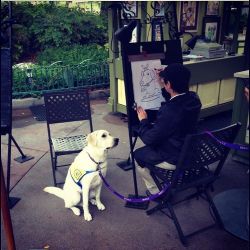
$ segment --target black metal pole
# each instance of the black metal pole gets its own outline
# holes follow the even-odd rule
[[[115,32],[115,38],[120,41],[121,45],[121,52],[123,71],[123,76],[125,88],[126,98],[126,105],[128,120],[128,125],[129,139],[131,159],[133,174],[133,178],[135,194],[133,195],[129,195],[130,198],[140,198],[138,195],[138,188],[137,183],[135,163],[134,162],[133,143],[132,139],[133,135],[132,120],[136,118],[132,107],[134,103],[133,99],[131,99],[131,93],[129,87],[131,87],[132,81],[132,72],[131,72],[129,60],[128,55],[128,49],[129,43],[132,37],[132,32],[134,28],[135,28],[137,24],[135,20],[132,20],[128,25],[122,28],[121,28]],[[127,202],[125,206],[130,208],[147,209],[149,202]]]
[[[122,41],[121,44],[121,50],[122,62],[123,68],[124,82],[126,93],[126,102],[128,121],[128,129],[129,135],[130,153],[132,166],[133,176],[134,188],[135,192],[135,196],[138,197],[138,189],[137,182],[135,165],[134,160],[133,147],[132,134],[133,136],[131,122],[129,119],[131,117],[130,113],[130,109],[129,104],[130,104],[129,100],[128,91],[127,85],[129,81],[128,80],[128,73],[129,75],[128,68],[128,57],[125,52],[126,44],[125,45]]]
[[[10,185],[10,174],[11,158],[11,134],[9,134],[8,137],[8,146],[7,153],[8,151],[7,160],[7,172],[6,179],[7,177],[6,188],[8,197],[9,199]]]
[[[9,94],[10,94],[10,101],[9,106],[10,104],[9,121],[10,129],[8,139],[8,150],[7,169],[7,194],[9,199],[10,183],[10,174],[11,156],[11,146],[12,128],[12,83],[13,85],[12,78],[12,25],[10,22],[9,30],[8,28],[9,36],[9,45],[10,59],[9,57],[10,63],[10,78],[11,90]],[[9,2],[8,5],[8,16],[10,21],[11,23],[12,14],[12,2]]]
[[[125,87],[126,97],[126,104],[128,120],[128,127],[129,137],[130,151],[131,161],[133,176],[134,190],[135,194],[133,195],[129,195],[129,198],[143,198],[146,196],[139,196],[138,193],[138,187],[137,182],[136,169],[134,159],[134,144],[132,139],[133,135],[133,133],[132,124],[130,120],[132,116],[131,112],[132,108],[128,105],[132,105],[130,101],[128,84],[132,83],[131,78],[130,80],[131,74],[129,70],[129,63],[128,56],[126,52],[126,47],[127,43],[121,42],[121,52],[123,68],[124,83]],[[141,202],[137,203],[133,202],[126,202],[125,206],[129,208],[142,209],[147,209],[149,204],[148,200],[145,202]]]
[[[12,2],[9,2],[8,7],[9,5],[9,14],[8,12],[10,24],[9,29],[9,42],[10,60],[10,81],[11,85],[10,98],[10,115],[9,119],[10,123],[10,135],[9,133],[10,138],[14,143],[21,155],[21,156],[16,158],[14,159],[20,163],[30,160],[34,158],[33,156],[26,155],[24,154],[12,135],[12,100],[13,82],[13,71],[12,67],[13,63],[12,52],[13,48],[12,47],[12,22],[13,24],[12,15]],[[9,182],[8,177],[10,178],[10,167],[7,169],[7,191],[9,191],[9,185],[8,187]],[[11,147],[10,146],[10,151],[8,151],[8,154],[10,154],[10,156],[8,156],[8,164],[10,164],[11,158],[9,162],[9,157],[11,157]],[[9,176],[8,173],[8,169],[9,169]]]

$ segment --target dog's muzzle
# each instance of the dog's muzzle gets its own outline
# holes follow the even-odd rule
[[[113,148],[117,146],[119,142],[119,138],[114,138],[114,142],[112,148]]]
[[[119,142],[119,138],[114,138],[112,147],[108,147],[107,149],[113,148],[117,146]]]

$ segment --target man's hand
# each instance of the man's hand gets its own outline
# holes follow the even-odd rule
[[[143,108],[139,106],[137,109],[137,112],[138,118],[140,121],[144,119],[147,119],[147,114]]]

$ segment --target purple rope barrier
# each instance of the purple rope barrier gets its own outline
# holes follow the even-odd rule
[[[144,202],[146,201],[150,201],[155,199],[162,195],[162,194],[166,192],[170,185],[165,185],[163,189],[159,192],[148,197],[144,198],[128,198],[120,194],[111,187],[102,174],[100,170],[99,169],[99,174],[104,183],[109,190],[114,194],[121,199],[125,201],[136,203]]]
[[[211,132],[207,131],[204,132],[207,133],[209,135],[218,142],[224,146],[229,148],[232,149],[237,150],[248,151],[249,149],[249,147],[244,145],[231,143],[220,140],[214,136]]]

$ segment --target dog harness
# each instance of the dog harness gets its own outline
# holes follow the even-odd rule
[[[100,164],[104,163],[102,162],[97,162],[92,158],[88,152],[87,153],[89,157],[93,162],[97,164],[97,170],[86,171],[82,169],[79,169],[78,166],[73,165],[72,167],[71,165],[70,171],[71,177],[76,184],[81,188],[82,188],[82,186],[80,182],[84,176],[90,173],[92,173],[98,171],[99,169]]]

